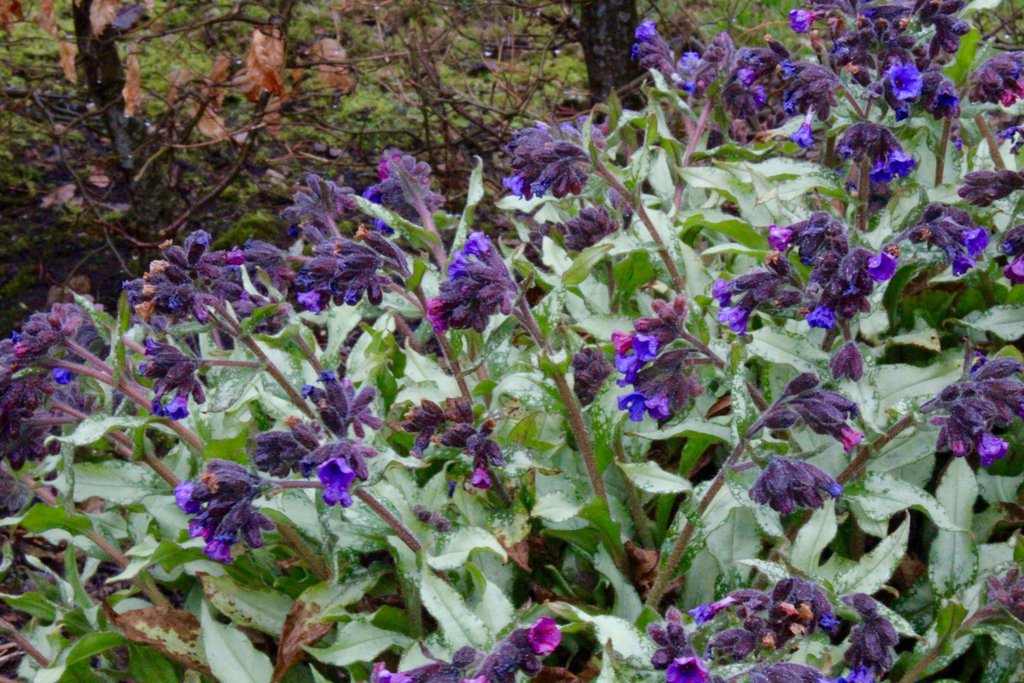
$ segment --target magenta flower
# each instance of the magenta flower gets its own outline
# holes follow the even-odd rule
[[[863,440],[864,436],[865,435],[845,425],[844,424],[841,428],[840,440],[846,452],[851,452],[853,448]]]
[[[775,225],[769,226],[768,241],[770,247],[777,251],[785,251],[788,247],[793,236],[794,232],[791,228]],[[715,283],[716,288],[719,282],[726,282],[722,280],[720,280]]]
[[[547,617],[542,617],[529,629],[528,638],[535,654],[542,656],[549,654],[555,650],[560,644],[562,636],[560,629],[554,619]]]

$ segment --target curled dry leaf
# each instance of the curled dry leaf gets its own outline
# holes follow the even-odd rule
[[[140,68],[137,53],[137,47],[133,45],[128,47],[128,54],[126,62],[126,80],[122,91],[122,95],[124,99],[124,113],[126,117],[132,118],[140,107],[142,100]]]
[[[285,98],[287,93],[282,76],[285,54],[285,47],[280,28],[272,26],[258,27],[253,33],[250,49],[246,59],[245,80],[246,96],[250,101],[257,102],[264,91],[268,92],[275,96]]]
[[[74,183],[67,183],[56,188],[43,197],[40,203],[40,207],[45,209],[63,205],[69,201],[75,196],[77,188]]]
[[[318,590],[314,588],[308,590],[295,601],[287,616],[282,630],[272,681],[279,681],[290,669],[303,660],[306,655],[304,647],[315,643],[325,636],[334,626],[334,622],[323,618],[324,606],[330,601],[325,598],[330,594],[330,589]]]
[[[41,0],[39,14],[35,17],[35,21],[38,26],[45,31],[56,37],[58,35],[58,31],[54,4],[53,0]]]
[[[209,85],[205,96],[211,100],[210,105],[219,111],[222,105],[225,91],[224,87],[219,87],[227,81],[232,61],[230,56],[221,52],[215,59],[208,80]]]
[[[22,7],[19,0],[0,0],[0,28],[10,33],[13,23],[24,18]]]
[[[230,136],[230,132],[225,123],[218,113],[208,106],[203,111],[196,126],[202,134],[209,139],[217,141],[226,139]]]
[[[90,24],[94,35],[98,36],[102,35],[105,31],[116,18],[120,4],[120,0],[93,0],[89,8],[90,14]]]
[[[76,44],[70,41],[62,40],[59,45],[60,64],[66,79],[73,84],[77,84],[76,58],[78,53],[78,49]]]
[[[262,117],[262,123],[267,134],[276,139],[280,136],[282,117],[282,100],[274,96],[268,103]]]
[[[342,91],[346,93],[351,92],[354,86],[352,71],[344,64],[347,60],[347,53],[338,41],[332,38],[324,38],[315,42],[311,48],[311,57],[316,65],[317,75],[319,79],[324,86]]]
[[[193,77],[192,73],[185,69],[172,69],[168,75],[168,91],[166,97],[167,101],[171,103],[177,102],[181,95],[181,91],[183,87],[192,81]]]

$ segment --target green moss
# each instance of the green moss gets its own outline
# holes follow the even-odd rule
[[[259,239],[271,241],[277,240],[280,236],[281,231],[279,219],[268,211],[260,210],[237,220],[226,230],[215,238],[214,247],[219,249],[228,248],[242,244],[249,239]]]

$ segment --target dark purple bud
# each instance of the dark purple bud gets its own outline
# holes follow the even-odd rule
[[[1019,567],[1013,567],[1001,578],[992,575],[987,579],[988,589],[987,595],[989,602],[999,604],[1019,621],[1024,622],[1024,574]]]
[[[850,645],[844,657],[847,664],[853,669],[865,668],[872,671],[879,676],[885,676],[893,666],[892,649],[898,642],[899,638],[891,623],[878,613],[875,601],[866,594],[855,594],[842,599],[857,611],[861,618],[861,623],[853,629],[849,638]]]
[[[831,477],[816,467],[807,463],[779,458],[775,458],[766,467],[750,491],[751,500],[766,505],[783,514],[790,514],[799,508],[819,509],[824,503],[823,493],[835,497],[842,493],[842,487]]]
[[[1022,70],[1022,52],[1009,52],[996,55],[983,63],[972,73],[968,80],[969,98],[971,102],[1001,103],[1005,106],[1010,106],[1020,97],[1024,96],[1024,86],[1020,81]]]
[[[779,663],[753,669],[750,673],[748,683],[822,683],[829,680],[824,677],[819,670],[803,665],[791,663]]]
[[[1001,169],[992,171],[987,170],[970,172],[963,177],[963,184],[957,191],[959,196],[970,203],[979,206],[986,206],[999,199],[1006,197],[1015,192],[1024,189],[1024,175],[1015,171]]]
[[[562,225],[560,229],[565,239],[566,248],[573,251],[581,251],[596,244],[605,237],[619,230],[620,224],[613,219],[607,208],[602,207],[587,207],[581,210],[579,214]]]
[[[574,381],[573,388],[582,405],[586,406],[593,402],[604,383],[611,374],[612,366],[607,360],[602,352],[597,347],[586,347],[573,356],[572,367]]]
[[[857,344],[853,341],[848,341],[830,358],[830,367],[833,379],[838,380],[842,378],[846,378],[855,381],[859,381],[863,374],[863,360]]]

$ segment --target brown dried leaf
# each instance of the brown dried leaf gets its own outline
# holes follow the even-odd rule
[[[205,89],[205,96],[210,99],[210,106],[219,111],[221,109],[225,93],[225,89],[219,86],[227,81],[232,62],[231,57],[221,52],[215,59],[211,72],[207,80],[210,86]]]
[[[330,38],[323,38],[313,44],[310,51],[312,59],[316,63],[317,75],[323,85],[347,93],[351,92],[354,86],[354,81],[351,70],[342,64],[347,61],[347,54],[345,50],[337,40]]]
[[[629,564],[631,578],[642,594],[646,595],[652,586],[657,573],[658,563],[658,551],[651,549],[646,549],[635,545],[631,540],[626,540],[625,549]]]
[[[121,0],[93,0],[90,6],[90,23],[94,36],[101,36],[108,27],[116,18]]]
[[[275,97],[270,100],[263,114],[262,119],[267,134],[274,138],[279,138],[281,130],[282,114],[282,102],[280,98]]]
[[[499,536],[498,540],[509,556],[516,564],[527,572],[531,571],[529,560],[530,560],[530,549],[528,539],[524,539],[515,544],[509,545],[504,536]]]
[[[217,141],[226,139],[230,136],[230,132],[220,115],[208,106],[204,110],[197,124],[197,127],[201,133],[209,139]]]
[[[58,34],[58,30],[53,0],[41,0],[39,13],[35,18],[36,24],[45,31],[56,37]]]
[[[246,59],[247,99],[257,102],[265,91],[279,97],[286,98],[287,92],[282,77],[285,54],[285,44],[279,27],[265,26],[254,30],[250,49]]]
[[[315,601],[306,602],[301,595],[295,602],[287,615],[282,631],[272,681],[276,683],[293,667],[303,660],[306,654],[304,647],[315,643],[325,636],[333,627],[334,621],[325,621],[320,617],[324,606]],[[306,591],[303,595],[310,593],[316,594],[315,587]]]
[[[76,58],[78,53],[78,49],[76,44],[70,41],[62,40],[59,44],[60,64],[64,74],[65,78],[73,84],[77,84]]]
[[[97,166],[93,166],[90,176],[88,178],[89,183],[98,188],[104,189],[110,186],[111,180],[101,167]]]
[[[133,117],[140,107],[142,100],[140,68],[137,53],[137,47],[133,45],[128,47],[128,55],[126,61],[126,80],[122,91],[122,95],[124,99],[124,115],[129,118]]]
[[[168,102],[173,103],[177,102],[181,94],[181,89],[186,85],[192,81],[193,77],[192,73],[185,69],[172,69],[168,75],[168,90],[166,98]]]
[[[704,418],[708,419],[719,416],[730,414],[732,410],[732,399],[731,394],[727,394],[715,401],[715,402],[707,411]]]
[[[189,668],[207,675],[212,676],[206,660],[201,640],[199,619],[191,612],[166,606],[145,608],[117,614],[110,606],[105,604],[104,608],[107,618],[132,642],[150,645],[154,647],[167,657]]]
[[[63,205],[72,199],[76,193],[77,188],[74,183],[68,183],[58,187],[43,197],[40,204],[40,208],[50,208]]]
[[[576,683],[581,679],[566,668],[558,667],[544,667],[533,679],[533,683]]]
[[[25,19],[20,0],[0,0],[0,27],[10,34],[14,21]]]

